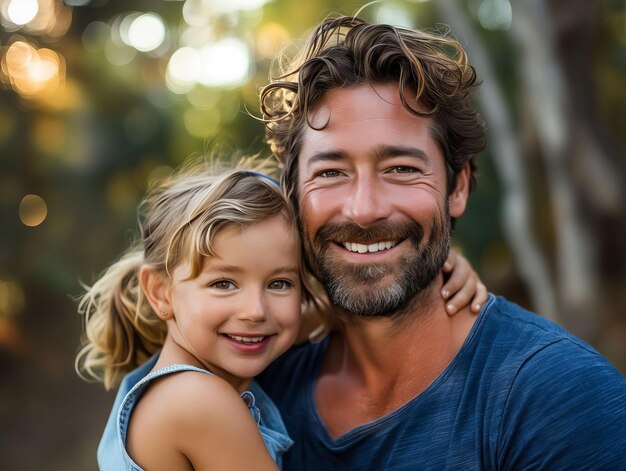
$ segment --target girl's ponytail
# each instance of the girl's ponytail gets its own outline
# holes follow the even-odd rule
[[[166,336],[166,324],[155,315],[145,297],[139,284],[139,270],[144,263],[144,255],[142,247],[136,247],[107,269],[103,276],[80,297],[79,312],[85,316],[85,343],[76,357],[76,369],[79,375],[86,379],[102,381],[107,390],[117,385],[122,376],[144,362],[160,349]]]

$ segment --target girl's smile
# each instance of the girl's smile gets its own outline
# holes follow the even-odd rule
[[[291,227],[281,214],[254,224],[242,226],[233,224],[221,230],[211,243],[215,256],[208,256],[198,277],[189,279],[190,267],[184,264],[175,270],[167,292],[173,316],[168,321],[168,340],[187,353],[203,367],[224,378],[239,390],[293,344],[299,328],[301,295],[299,242]]]

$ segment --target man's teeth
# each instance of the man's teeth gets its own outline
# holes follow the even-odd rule
[[[344,242],[343,245],[346,249],[352,252],[363,253],[369,252],[371,253],[380,251],[391,248],[395,246],[395,242],[386,241],[384,242],[380,242],[367,245],[358,243]]]
[[[260,342],[265,339],[265,336],[257,337],[246,337],[231,335],[227,334],[228,337],[238,342],[248,344],[252,344]]]

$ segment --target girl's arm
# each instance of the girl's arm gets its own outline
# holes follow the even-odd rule
[[[466,258],[454,249],[452,249],[442,269],[444,273],[449,274],[448,280],[444,284],[441,290],[441,296],[446,302],[446,310],[448,314],[452,315],[469,305],[472,312],[478,313],[484,303],[487,299],[487,289],[469,263]]]
[[[220,378],[202,373],[185,372],[165,377],[147,391],[137,405],[131,421],[128,443],[129,452],[135,461],[145,469],[153,471],[193,469],[201,471],[216,470],[233,470],[278,471],[277,467],[268,452],[256,424],[243,400],[232,386]]]

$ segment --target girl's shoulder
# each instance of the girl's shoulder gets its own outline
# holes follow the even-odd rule
[[[216,464],[221,463],[228,468],[228,462],[222,459],[234,459],[242,443],[249,444],[260,453],[265,451],[265,446],[247,406],[235,388],[222,378],[198,370],[169,372],[169,374],[154,379],[135,407],[130,423],[127,446],[132,457],[145,469],[178,469],[178,462],[191,461],[196,469],[220,469]]]
[[[247,414],[247,408],[236,390],[225,380],[213,374],[196,369],[182,369],[175,371],[170,371],[151,380],[148,387],[135,407],[131,423],[168,426],[170,430],[176,430],[181,433],[198,422],[207,430],[213,426],[212,416],[219,420],[225,410],[229,412],[233,409],[239,409]]]

